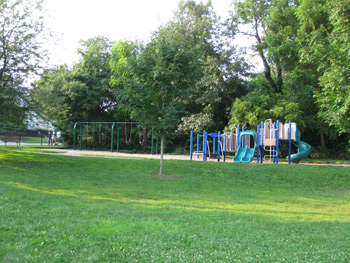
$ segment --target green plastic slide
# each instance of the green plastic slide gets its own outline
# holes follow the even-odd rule
[[[242,162],[243,159],[246,155],[248,148],[246,147],[244,148],[239,148],[234,158],[233,159],[234,162]]]
[[[241,132],[240,137],[240,142],[242,141],[242,137],[246,135],[249,135],[253,137],[254,141],[254,147],[249,149],[247,145],[245,148],[241,148],[239,147],[235,157],[233,159],[234,162],[237,162],[248,163],[252,161],[254,157],[256,149],[256,132],[253,132],[249,130]]]
[[[298,149],[298,153],[292,154],[291,157],[291,161],[294,162],[298,162],[302,159],[306,158],[309,154],[311,150],[311,146],[307,143],[302,141],[298,141],[297,144]],[[288,158],[287,156],[287,160],[289,160]]]
[[[233,159],[234,162],[237,162],[248,163],[252,161],[254,157],[256,148],[251,148],[245,147],[247,148],[239,148],[237,153],[235,157]]]

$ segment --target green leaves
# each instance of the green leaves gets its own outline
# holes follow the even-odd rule
[[[327,0],[277,0],[273,1],[257,0],[237,1],[234,15],[231,20],[242,33],[255,38],[256,42],[253,47],[260,57],[264,65],[263,74],[259,74],[252,79],[249,84],[253,92],[236,101],[232,106],[230,126],[245,123],[257,125],[259,121],[269,118],[277,118],[283,121],[295,121],[310,134],[318,133],[322,139],[323,133],[334,134],[334,126],[340,132],[349,132],[349,107],[348,103],[349,93],[349,38],[349,9],[348,1],[340,0],[333,1]],[[320,142],[325,146],[324,137]],[[242,27],[242,25],[250,25],[251,27]],[[332,125],[333,127],[328,127],[324,124]],[[312,140],[315,136],[310,136]]]
[[[180,123],[180,117],[187,117],[193,119],[191,115],[195,116],[205,108],[210,111],[206,117],[214,118],[213,110],[225,108],[233,101],[221,98],[234,94],[233,85],[239,82],[235,72],[243,71],[240,62],[236,63],[233,50],[222,50],[218,40],[221,27],[210,4],[197,4],[192,1],[185,1],[180,3],[179,9],[173,19],[153,33],[151,42],[145,45],[139,43],[125,42],[119,42],[113,47],[111,65],[113,73],[111,83],[115,89],[119,100],[118,106],[130,112],[133,118],[157,125],[159,129],[168,133],[168,129],[175,130]],[[205,123],[213,124],[213,118]],[[145,105],[138,110],[136,105]],[[221,114],[221,119],[226,117]],[[210,104],[214,107],[206,107]]]
[[[40,65],[43,59],[43,54],[40,37],[43,37],[43,21],[42,17],[34,17],[33,13],[37,12],[40,8],[41,1],[29,1],[21,0],[19,1],[0,1],[0,95],[0,127],[7,129],[14,129],[23,128],[26,117],[28,88],[24,82],[25,78],[29,78],[36,74],[41,67]]]
[[[303,53],[303,57],[307,63],[316,63],[319,75],[320,89],[316,91],[316,98],[321,110],[318,115],[328,124],[335,127],[341,133],[350,133],[350,118],[349,120],[350,106],[349,102],[350,98],[350,68],[348,62],[350,58],[350,41],[349,37],[350,31],[350,25],[349,21],[350,13],[348,1],[340,0],[318,0],[317,2],[304,0],[301,6],[298,10],[298,17],[301,23],[300,31],[300,35],[305,35]]]
[[[281,94],[264,94],[260,92],[251,92],[245,96],[235,101],[232,106],[231,113],[230,111],[231,118],[229,122],[228,130],[235,127],[239,124],[249,124],[252,128],[254,130],[256,126],[260,124],[264,120],[272,118],[284,122],[297,122],[299,127],[303,127],[306,125],[303,121],[303,113],[300,108],[299,104],[290,100],[285,96]]]
[[[99,37],[80,42],[84,45],[79,49],[82,59],[70,69],[64,66],[54,69],[46,71],[41,79],[35,83],[31,93],[33,106],[38,113],[47,120],[55,123],[58,129],[67,131],[64,138],[69,142],[71,135],[68,131],[73,130],[72,123],[79,121],[110,121],[115,112],[114,106],[116,102],[115,95],[109,84],[111,74],[110,65],[109,66],[111,44],[108,39],[102,37]]]
[[[116,88],[119,106],[124,108],[130,112],[131,116],[137,120],[156,126],[156,130],[160,131],[163,133],[175,128],[178,121],[178,115],[182,110],[183,106],[183,98],[191,84],[191,76],[193,72],[192,68],[194,64],[191,58],[191,51],[182,48],[181,43],[177,44],[173,39],[166,39],[162,37],[163,32],[160,32],[158,38],[154,38],[153,41],[145,46],[120,42],[113,48],[111,64],[113,73],[111,85]],[[137,51],[133,53],[138,53],[137,57],[133,55],[131,46]]]

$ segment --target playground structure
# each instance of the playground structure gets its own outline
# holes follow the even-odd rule
[[[134,145],[138,145],[144,147],[146,146],[146,139],[148,134],[146,129],[142,128],[142,123],[136,122],[83,122],[79,121],[74,124],[73,139],[73,149],[76,150],[77,143],[79,145],[79,149],[83,150],[83,143],[85,146],[90,145],[90,147],[99,146],[110,147],[110,151],[114,152],[116,147],[116,152],[120,152],[120,146]],[[155,153],[158,154],[158,138],[155,138],[153,131],[151,128],[151,146],[150,144],[151,151],[153,155],[155,147]]]
[[[274,163],[278,164],[280,155],[280,142],[288,142],[288,152],[287,159],[289,163],[293,162],[298,163],[300,160],[305,158],[310,153],[311,149],[310,145],[300,140],[301,135],[296,123],[288,122],[290,123],[283,124],[278,121],[273,123],[271,119],[267,120],[262,122],[257,128],[257,132],[246,130],[244,126],[241,131],[240,125],[237,126],[236,133],[230,132],[220,133],[222,132],[210,133],[206,131],[202,134],[197,134],[197,140],[196,151],[194,151],[193,142],[194,133],[191,130],[190,147],[190,160],[192,160],[194,154],[198,159],[201,154],[203,162],[207,160],[207,158],[226,161],[226,154],[234,154],[233,162],[240,162],[247,163],[252,161],[256,154],[257,163],[263,163],[264,160],[269,159]],[[298,149],[297,153],[292,154],[292,144],[294,144]],[[211,154],[210,148],[211,142],[213,151]],[[200,145],[202,137],[202,146]]]
[[[226,153],[236,153],[240,145],[240,141],[243,148],[250,148],[250,133],[247,131],[245,131],[245,127],[243,127],[241,132],[240,124],[236,129],[236,133],[231,132],[221,133],[220,131],[215,133],[209,133],[205,131],[201,134],[197,134],[197,144],[195,153],[193,150],[193,137],[194,133],[191,130],[191,140],[190,151],[191,161],[193,155],[197,155],[197,160],[201,154],[202,160],[206,162],[207,158],[211,159],[217,159],[219,162],[221,158],[225,161],[226,157]],[[212,137],[212,146],[213,152],[210,151],[211,139]],[[203,139],[202,148],[200,145],[200,141],[202,137]]]

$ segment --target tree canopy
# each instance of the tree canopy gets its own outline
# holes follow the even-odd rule
[[[109,84],[111,73],[109,65],[112,45],[109,40],[103,37],[97,37],[81,42],[81,47],[78,51],[81,56],[80,61],[74,65],[72,69],[68,69],[67,65],[45,71],[41,79],[34,83],[31,93],[31,103],[33,108],[39,113],[42,118],[55,124],[59,130],[69,131],[73,129],[72,123],[79,121],[108,121],[114,116],[115,95]],[[72,136],[68,131],[65,136],[71,140]]]
[[[154,33],[150,42],[145,45],[133,43],[119,42],[112,51],[111,66],[114,74],[111,83],[115,87],[119,106],[128,111],[133,118],[153,127],[161,137],[161,153],[163,157],[163,149],[164,139],[174,132],[180,122],[180,118],[186,114],[186,107],[190,102],[193,94],[205,75],[205,69],[208,56],[205,56],[206,51],[206,38],[210,38],[206,32],[198,31],[198,20],[206,18],[210,8],[201,4],[197,6],[192,1],[180,4],[181,15],[176,14],[174,19]],[[197,20],[189,20],[187,16],[195,16]],[[194,34],[195,38],[189,38],[187,34]],[[162,161],[161,157],[161,165],[160,174],[162,174]]]
[[[15,1],[0,0],[0,96],[0,117],[1,121],[0,125],[4,128],[10,128],[15,129],[24,126],[24,122],[26,118],[28,87],[28,80],[42,68],[40,64],[44,56],[42,45],[43,21],[41,16],[40,18],[41,1],[35,1],[19,0]]]
[[[297,13],[300,21],[300,36],[304,44],[302,49],[303,59],[306,63],[313,63],[317,65],[317,69],[319,86],[315,93],[320,110],[319,115],[325,122],[334,127],[341,133],[350,133],[350,68],[349,64],[350,52],[349,38],[350,30],[350,9],[348,1],[340,0],[328,0],[308,1],[304,0]],[[312,12],[306,12],[307,9]]]
[[[349,53],[347,40],[348,28],[347,24],[348,18],[346,1],[333,1],[323,0],[311,1],[277,0],[273,1],[259,0],[236,1],[229,24],[231,31],[253,37],[255,41],[252,48],[261,59],[263,66],[263,71],[250,81],[252,91],[242,98],[236,100],[232,107],[230,125],[248,122],[256,126],[260,118],[267,115],[280,120],[297,122],[304,132],[316,143],[314,134],[318,134],[320,139],[318,143],[326,147],[325,135],[331,140],[336,132],[348,133],[349,117],[349,111],[348,96],[349,92],[346,60]],[[245,114],[241,111],[250,107],[254,110]]]

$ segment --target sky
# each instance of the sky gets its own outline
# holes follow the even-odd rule
[[[79,41],[98,36],[106,36],[110,41],[127,40],[148,40],[151,34],[157,27],[171,19],[174,12],[177,8],[180,0],[75,0],[47,0],[44,6],[46,10],[45,14],[46,24],[50,30],[55,34],[45,45],[48,50],[52,65],[58,65],[67,64],[71,66],[78,58],[76,51],[79,46]],[[212,0],[213,6],[218,15],[224,18],[227,16],[232,0]],[[206,0],[196,0],[197,3],[202,2],[206,3]]]

